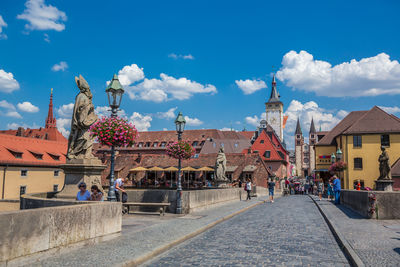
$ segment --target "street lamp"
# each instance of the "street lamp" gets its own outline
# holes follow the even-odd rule
[[[178,162],[178,177],[177,194],[176,214],[181,214],[182,212],[182,195],[181,176],[181,160],[179,157]],[[181,112],[180,111],[175,121],[176,129],[178,136],[178,141],[181,141],[182,137],[182,136],[186,122]]]
[[[335,153],[332,153],[331,156],[331,162],[332,164],[335,163],[336,158]]]
[[[342,151],[340,149],[339,147],[336,153],[337,161],[341,161],[342,157]]]
[[[111,116],[112,118],[117,117],[117,112],[120,105],[122,98],[123,93],[124,95],[124,90],[118,79],[118,77],[115,73],[112,80],[105,90],[108,96],[108,101],[111,108]],[[115,148],[113,144],[111,147],[111,153],[110,176],[110,184],[108,194],[108,201],[116,201],[115,191],[114,184],[114,168]]]

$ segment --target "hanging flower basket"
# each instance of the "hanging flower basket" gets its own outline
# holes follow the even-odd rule
[[[168,144],[166,148],[166,153],[171,157],[178,159],[188,159],[192,157],[195,153],[195,149],[187,142],[183,141],[179,141],[171,144]]]
[[[332,173],[336,172],[340,172],[346,169],[347,169],[347,165],[346,163],[342,161],[339,161],[334,163],[330,166],[329,171]]]
[[[124,119],[117,117],[114,118],[110,117],[103,117],[95,123],[90,127],[90,135],[95,137],[100,144],[104,146],[109,146],[122,147],[133,146],[134,142],[138,135],[137,130],[133,124]]]

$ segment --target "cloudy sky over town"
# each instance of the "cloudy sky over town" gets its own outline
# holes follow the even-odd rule
[[[243,130],[254,130],[265,114],[265,105],[270,93],[272,72],[276,73],[278,90],[284,105],[284,113],[289,116],[285,131],[286,144],[292,145],[296,119],[300,118],[304,133],[308,133],[311,117],[315,121],[317,129],[328,130],[352,110],[368,110],[375,104],[396,115],[400,115],[400,63],[399,34],[400,22],[398,15],[400,4],[395,1],[148,1],[2,0],[0,6],[0,129],[43,126],[48,108],[50,89],[54,87],[54,104],[58,127],[64,135],[68,134],[74,99],[78,91],[73,78],[81,73],[91,86],[96,111],[101,115],[109,115],[105,91],[106,84],[116,72],[125,90],[120,115],[133,122],[140,131],[174,129],[175,116],[181,110],[186,117],[188,129],[209,128]]]

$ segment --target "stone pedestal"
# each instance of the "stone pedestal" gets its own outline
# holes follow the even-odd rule
[[[77,159],[67,160],[66,164],[61,166],[65,174],[65,184],[63,190],[59,193],[57,195],[58,198],[75,198],[78,191],[79,190],[77,186],[80,182],[85,182],[89,191],[92,185],[98,185],[99,189],[103,191],[101,184],[101,175],[102,171],[107,167],[102,164],[100,160],[96,158],[90,159]]]
[[[215,182],[215,186],[221,188],[226,188],[230,186],[228,185],[229,181],[225,180],[216,180]]]
[[[391,192],[393,191],[393,187],[394,181],[392,180],[377,180],[375,181],[376,185],[376,191],[384,191]]]

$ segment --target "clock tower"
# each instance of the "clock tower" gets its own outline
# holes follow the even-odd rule
[[[276,134],[280,139],[281,142],[283,142],[283,104],[280,100],[280,96],[278,92],[276,87],[275,74],[273,76],[271,94],[269,100],[265,103],[266,107],[266,120],[269,125],[273,128]]]

